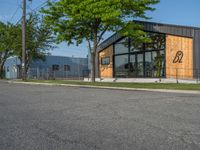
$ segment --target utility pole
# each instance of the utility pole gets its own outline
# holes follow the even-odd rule
[[[23,8],[22,23],[22,79],[25,80],[26,80],[26,0],[23,0]]]

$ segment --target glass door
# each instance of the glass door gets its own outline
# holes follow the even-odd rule
[[[139,53],[138,55],[137,53],[137,76],[140,77],[144,77],[144,64],[143,53]]]
[[[137,77],[137,65],[136,58],[136,54],[131,54],[130,57],[130,62],[129,75],[131,77]]]
[[[152,77],[152,61],[151,56],[152,58],[151,53],[152,52],[145,52],[145,77]]]
[[[115,77],[120,77],[124,78],[128,77],[129,70],[128,59],[128,55],[118,55],[116,56],[115,57]]]

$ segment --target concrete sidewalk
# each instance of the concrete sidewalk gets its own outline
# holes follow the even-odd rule
[[[177,90],[161,89],[155,89],[139,88],[131,88],[119,87],[115,87],[99,86],[82,85],[66,84],[50,83],[42,83],[30,82],[14,81],[8,81],[8,83],[14,84],[18,84],[35,85],[40,85],[51,86],[55,86],[72,87],[88,88],[103,89],[108,89],[119,90],[136,91],[143,91],[156,92],[173,93],[177,93],[194,94],[200,94],[200,91],[192,90]]]
[[[164,78],[96,78],[96,82],[112,82],[123,83],[121,82],[126,83],[179,83],[194,84],[198,84],[200,83],[199,79],[187,79],[189,80],[183,79],[172,79],[168,78],[170,79]],[[84,81],[91,81],[91,79],[89,78],[84,78]]]

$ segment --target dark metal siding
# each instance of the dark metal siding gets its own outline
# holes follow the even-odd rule
[[[194,62],[194,69],[198,70],[197,73],[199,72],[200,74],[200,30],[195,30],[194,33],[193,44],[194,48],[192,49],[194,49],[193,54],[193,56],[194,60],[193,58]]]
[[[140,24],[144,26],[144,30],[146,31],[157,32],[162,33],[175,35],[187,37],[193,37],[193,31],[194,29],[190,27],[175,26],[173,25],[167,25],[155,23],[141,22],[137,22]]]
[[[114,34],[110,37],[101,43],[99,47],[98,48],[98,52],[104,49],[109,46],[122,37],[122,36],[116,33]]]

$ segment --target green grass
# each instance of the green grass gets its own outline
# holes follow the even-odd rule
[[[79,81],[63,80],[28,80],[27,82],[47,83],[64,84],[82,85],[97,86],[115,87],[133,88],[138,88],[155,89],[169,89],[174,90],[172,89],[179,90],[200,90],[200,84],[186,84],[178,83],[180,84],[172,83],[120,83],[96,82],[95,83]]]

